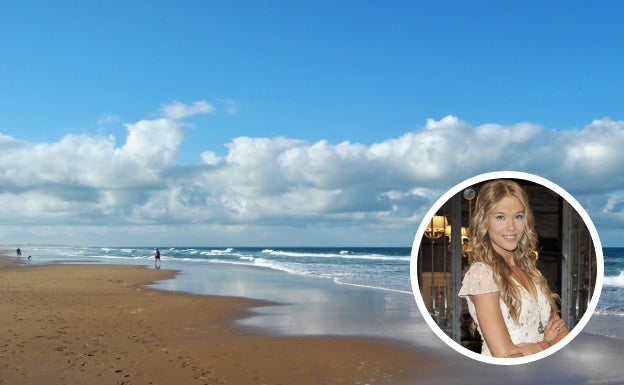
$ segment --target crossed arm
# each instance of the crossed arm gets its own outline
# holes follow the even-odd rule
[[[494,357],[518,357],[536,353],[544,349],[540,343],[523,343],[515,345],[512,341],[503,318],[500,308],[499,297],[499,291],[476,295],[471,295],[470,298],[475,306],[478,322],[485,341]],[[558,327],[562,330],[567,331],[563,320],[557,316],[553,316],[544,331],[544,338],[556,342],[559,332],[555,329]]]

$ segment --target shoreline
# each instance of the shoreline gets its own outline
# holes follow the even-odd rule
[[[1,289],[0,335],[4,336],[1,353],[0,383],[39,383],[44,380],[48,384],[81,383],[167,384],[171,383],[226,384],[298,383],[303,384],[336,383],[409,383],[414,374],[409,365],[417,356],[427,360],[423,352],[381,339],[352,337],[279,337],[255,332],[233,325],[232,321],[250,315],[250,309],[271,304],[252,299],[175,293],[144,287],[155,281],[174,277],[175,271],[148,269],[144,267],[121,265],[68,265],[58,264],[12,267],[5,261],[0,268]]]

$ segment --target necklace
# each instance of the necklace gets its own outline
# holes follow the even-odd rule
[[[539,334],[543,334],[544,332],[544,327],[542,321],[541,314],[541,310],[539,305],[539,301],[537,301],[538,315],[539,321],[538,325],[538,329],[537,329]]]

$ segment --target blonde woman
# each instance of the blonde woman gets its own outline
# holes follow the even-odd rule
[[[484,185],[478,195],[470,226],[471,241],[473,248],[473,262],[465,275],[459,295],[467,300],[470,314],[482,338],[482,354],[497,357],[516,357],[528,355],[547,349],[563,337],[568,331],[563,321],[558,315],[558,308],[545,278],[536,267],[535,251],[537,243],[537,235],[534,229],[534,219],[526,193],[520,185],[510,180],[493,180]]]

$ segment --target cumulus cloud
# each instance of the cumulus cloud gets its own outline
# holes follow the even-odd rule
[[[190,105],[174,102],[162,108],[164,118],[126,123],[127,135],[119,145],[113,136],[69,135],[54,143],[25,143],[0,134],[0,212],[4,224],[33,223],[34,218],[47,223],[71,224],[78,223],[94,226],[175,226],[179,229],[192,224],[199,243],[217,242],[226,234],[239,234],[243,227],[270,238],[264,242],[277,242],[286,230],[301,236],[307,231],[321,231],[326,238],[341,233],[353,240],[376,236],[380,239],[398,239],[388,231],[404,234],[398,237],[409,242],[422,216],[431,204],[451,186],[479,173],[497,170],[515,170],[535,173],[548,178],[579,197],[595,220],[624,227],[624,180],[620,169],[624,156],[620,150],[624,144],[624,122],[607,119],[596,120],[580,130],[556,131],[525,122],[509,126],[490,124],[474,126],[454,116],[427,120],[424,126],[400,136],[369,145],[347,142],[333,144],[325,140],[312,143],[302,139],[282,137],[239,137],[226,144],[227,155],[219,156],[209,148],[200,154],[201,163],[183,166],[176,163],[176,157],[183,139],[183,119],[195,114],[212,112],[212,106],[206,102],[196,102]],[[208,226],[212,229],[208,236],[202,233]]]
[[[200,157],[203,163],[207,165],[211,165],[214,166],[219,164],[221,160],[221,159],[215,152],[211,151],[205,151],[200,154]]]
[[[574,188],[585,190],[602,190],[616,188],[620,189],[624,184],[624,173],[618,171],[621,167],[624,156],[621,150],[624,142],[624,121],[614,121],[610,119],[603,119],[594,121],[582,130],[577,130],[561,132],[550,149],[555,153],[548,158],[552,158],[559,163],[558,174],[577,176],[574,180],[570,181]]]

